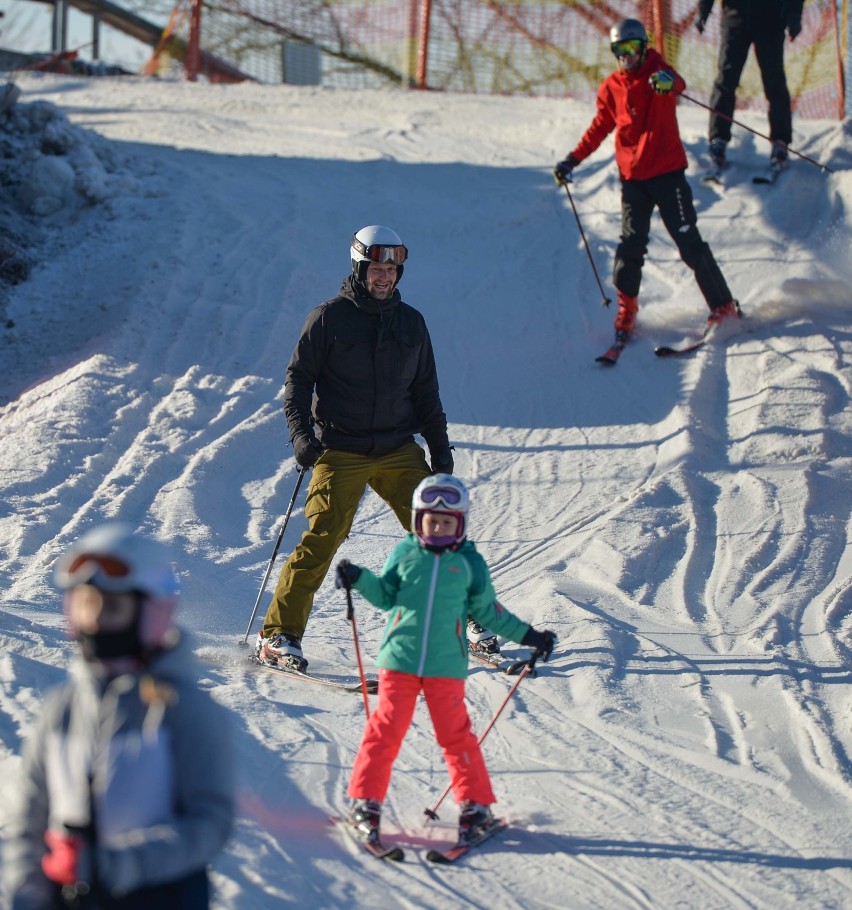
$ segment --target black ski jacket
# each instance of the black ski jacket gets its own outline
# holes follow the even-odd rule
[[[285,383],[285,412],[291,439],[312,437],[314,423],[322,447],[375,456],[384,455],[412,441],[419,432],[427,442],[431,454],[448,449],[447,422],[440,399],[434,353],[425,321],[419,312],[402,301],[397,290],[389,300],[377,301],[351,276],[344,280],[339,295],[319,305],[309,314],[287,368]]]
[[[786,26],[801,19],[804,0],[722,0],[723,9],[738,10],[743,16],[752,15],[760,17],[768,21],[771,18],[779,18]],[[700,19],[706,21],[709,17],[714,5],[714,0],[699,0],[698,15]]]

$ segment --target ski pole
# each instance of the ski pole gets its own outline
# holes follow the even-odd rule
[[[568,184],[570,182],[566,180],[561,183],[564,187],[574,214],[582,240],[584,245],[599,288],[602,296],[602,305],[608,307],[612,300],[607,296],[600,277],[584,231]]]
[[[356,656],[362,691],[365,707],[366,716],[369,720],[370,714],[370,708],[366,680],[360,650],[356,623],[350,586],[345,588],[347,607],[347,618],[351,624]]]
[[[493,716],[478,740],[478,745],[481,745],[524,678],[532,672],[533,674],[535,664],[542,651],[536,650],[526,662],[524,667],[502,703]],[[438,820],[437,810],[451,789],[452,785],[450,782],[442,793],[433,807],[423,811],[429,820]]]
[[[296,484],[271,557],[258,594],[244,638],[238,643],[245,646],[257,612],[259,604],[265,590],[287,526],[301,485],[308,468],[301,467],[299,472]]]
[[[727,115],[691,96],[682,92],[681,97],[699,106],[704,108],[714,114],[723,118],[733,124],[742,128],[771,143],[773,140],[768,136]],[[825,172],[833,173],[832,169],[810,157],[788,146],[787,151],[792,154],[815,165]]]

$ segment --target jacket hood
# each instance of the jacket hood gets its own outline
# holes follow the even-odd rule
[[[398,290],[394,289],[392,296],[385,300],[378,300],[372,297],[368,292],[365,285],[353,276],[349,275],[344,279],[340,290],[340,296],[350,300],[361,310],[376,315],[390,311],[402,301]]]

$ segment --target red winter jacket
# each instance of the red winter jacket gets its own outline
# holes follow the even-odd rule
[[[656,50],[649,48],[644,62],[638,69],[630,72],[618,70],[606,78],[599,88],[597,96],[597,113],[588,129],[571,155],[580,162],[594,152],[610,132],[615,131],[615,158],[623,180],[643,180],[687,168],[687,159],[680,136],[676,113],[677,96],[687,88],[684,79],[670,67]],[[674,87],[668,95],[658,95],[649,83],[649,76],[660,69],[666,69],[675,74]]]

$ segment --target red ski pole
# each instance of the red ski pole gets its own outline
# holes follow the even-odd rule
[[[347,603],[347,618],[351,623],[357,663],[365,707],[366,716],[369,720],[370,714],[370,709],[367,685],[360,650],[351,591],[347,586],[345,590]]]
[[[524,666],[517,679],[509,691],[504,700],[493,716],[478,740],[478,744],[481,745],[524,678],[532,672],[534,675],[534,665],[541,653],[538,649],[531,656]],[[431,820],[438,820],[437,810],[452,788],[450,783],[445,789],[431,809],[425,809],[424,814]]]

